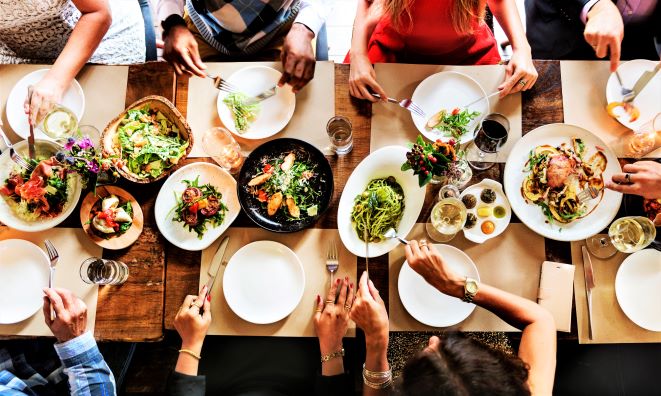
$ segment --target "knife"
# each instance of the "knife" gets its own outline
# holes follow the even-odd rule
[[[28,152],[30,159],[35,160],[35,148],[34,127],[31,118],[31,111],[29,111],[28,116],[29,131],[28,142]],[[31,107],[31,101],[33,90],[32,84],[28,88],[28,103]]]
[[[593,341],[592,314],[592,290],[595,286],[594,276],[593,272],[593,268],[590,256],[585,246],[582,246],[583,270],[584,268],[585,285],[587,301],[588,315],[588,321],[589,339]]]
[[[211,264],[207,272],[209,276],[209,278],[206,284],[207,290],[205,295],[205,299],[207,298],[211,291],[215,282],[220,265],[223,261],[224,256],[229,240],[229,236],[226,236],[221,242],[219,247],[216,252],[211,262]]]
[[[628,101],[633,101],[641,92],[649,82],[656,74],[661,68],[661,62],[659,62],[652,71],[644,71],[638,79],[634,85],[633,90],[633,94],[632,98]]]

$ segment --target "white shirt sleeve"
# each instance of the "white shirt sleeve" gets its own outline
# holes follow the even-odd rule
[[[175,14],[182,16],[184,11],[185,0],[157,0],[156,9],[156,13],[159,22],[165,20],[169,16]]]
[[[294,22],[303,24],[311,30],[316,36],[332,11],[333,0],[301,0],[299,12]]]
[[[581,21],[585,24],[587,21],[587,15],[590,10],[599,0],[589,0],[584,6],[581,12],[580,17]]]

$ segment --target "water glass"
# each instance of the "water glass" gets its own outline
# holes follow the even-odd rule
[[[425,225],[428,236],[433,240],[437,242],[447,242],[453,239],[458,232],[462,229],[466,221],[467,215],[467,211],[465,206],[459,198],[460,193],[456,186],[452,185],[446,185],[441,188],[439,192],[439,200],[433,207],[428,220]]]
[[[206,131],[202,138],[202,143],[205,153],[211,157],[218,165],[232,174],[238,173],[245,159],[241,152],[241,147],[227,129],[220,127],[215,127]]]
[[[94,257],[90,257],[81,263],[80,272],[80,277],[85,283],[103,285],[122,285],[128,278],[129,270],[127,265],[119,261],[110,260]]]
[[[660,147],[661,147],[661,113],[658,113],[654,118],[646,123],[636,130],[627,139],[626,146],[626,157],[633,158],[639,159]]]
[[[94,146],[95,150],[99,150],[101,146],[101,134],[99,130],[95,126],[91,125],[80,125],[78,129],[78,135],[81,137],[88,137],[92,142]]]
[[[502,146],[506,143],[510,127],[509,121],[504,115],[497,113],[491,113],[482,120],[480,127],[475,136],[473,141],[467,149],[470,166],[478,170],[484,170],[493,166],[496,161],[498,152]]]
[[[335,116],[328,121],[326,129],[331,143],[331,147],[335,153],[339,155],[348,154],[353,149],[352,125],[348,118],[341,116]]]

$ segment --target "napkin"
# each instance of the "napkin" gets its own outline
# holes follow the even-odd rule
[[[607,114],[606,86],[610,74],[609,61],[561,61],[562,91],[564,118],[564,122],[582,127],[597,135],[612,149],[619,158],[626,157],[629,149],[623,145],[632,132]],[[661,157],[661,148],[650,153],[645,157]]]
[[[620,252],[610,258],[602,260],[590,254],[594,272],[595,287],[592,291],[592,318],[593,340],[589,340],[588,327],[587,298],[585,290],[585,281],[581,248],[585,241],[571,242],[572,261],[576,268],[574,282],[579,344],[633,343],[656,343],[661,342],[661,332],[654,332],[639,327],[626,316],[620,307],[615,294],[615,278],[620,265],[628,255]]]
[[[288,125],[280,132],[268,138],[256,140],[249,140],[234,136],[245,152],[250,152],[263,143],[278,138],[294,138],[304,140],[313,145],[326,154],[331,154],[329,147],[329,140],[325,128],[328,121],[335,113],[335,102],[334,95],[335,89],[334,66],[333,62],[316,62],[315,76],[296,96],[296,107],[293,115]],[[217,100],[218,92],[210,79],[189,78],[187,118],[192,130],[196,142],[201,142],[204,132],[213,127],[222,126],[217,109]],[[281,71],[283,65],[279,62],[243,62],[239,63],[207,63],[209,75],[218,75],[228,79],[234,72],[249,66],[263,65]],[[189,157],[208,157],[201,144],[195,144]],[[288,85],[281,89],[291,89]]]
[[[230,237],[224,260],[231,260],[231,256],[240,248],[254,241],[271,240],[284,244],[296,253],[304,267],[306,284],[302,299],[292,313],[282,320],[272,324],[260,325],[250,323],[237,316],[229,307],[223,293],[223,274],[225,267],[221,265],[212,291],[212,322],[207,334],[216,335],[286,336],[295,337],[316,337],[312,320],[316,307],[316,297],[318,293],[324,300],[327,293],[330,280],[330,275],[325,266],[328,243],[334,239],[338,249],[340,265],[334,277],[348,276],[356,288],[356,257],[346,250],[340,240],[338,231],[329,229],[308,229],[296,233],[278,234],[261,229],[230,227],[224,235]],[[202,252],[200,276],[200,288],[206,283],[209,277],[207,272],[213,257],[222,239],[220,239]],[[350,322],[347,336],[355,337],[355,324]]]
[[[0,230],[0,240],[11,239],[23,239],[31,242],[44,249],[44,239],[49,239],[58,251],[60,258],[56,268],[54,283],[54,287],[65,288],[71,290],[87,304],[87,329],[93,332],[95,323],[98,293],[98,286],[84,283],[79,276],[80,264],[86,259],[92,256],[101,257],[102,253],[102,248],[92,242],[81,228],[56,228],[42,232],[28,233],[18,231],[2,226]],[[50,329],[46,326],[42,310],[41,309],[31,317],[19,323],[6,325],[0,325],[0,335],[39,336],[52,336]]]
[[[511,223],[502,234],[481,244],[476,244],[466,239],[460,232],[449,244],[465,252],[474,262],[478,270],[480,281],[533,301],[537,298],[541,267],[545,257],[544,238],[535,233],[521,223]],[[403,245],[389,253],[389,314],[391,331],[433,331],[438,329],[423,324],[414,319],[402,305],[397,288],[399,272],[406,258]],[[517,329],[509,325],[489,311],[477,306],[469,317],[457,325],[456,329],[462,331],[517,331]],[[407,239],[416,239],[427,238],[424,224],[418,223],[408,235]]]
[[[505,66],[498,65],[468,66],[413,65],[405,64],[375,64],[375,70],[378,82],[389,96],[399,99],[411,98],[416,87],[426,78],[433,74],[443,71],[455,71],[463,73],[475,79],[482,87],[487,95],[495,91],[505,78]],[[380,102],[372,106],[373,114],[371,126],[371,152],[388,145],[405,145],[409,142],[413,142],[420,133],[413,123],[410,113],[394,104]],[[499,100],[497,96],[489,99],[491,106],[491,112],[501,113],[506,116],[510,124],[510,129],[507,141],[499,151],[498,162],[505,162],[513,146],[522,136],[522,110],[520,93],[516,93]]]

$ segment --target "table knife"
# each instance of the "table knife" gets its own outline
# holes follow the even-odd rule
[[[592,313],[593,309],[592,304],[592,290],[595,286],[594,276],[593,272],[593,268],[590,256],[585,246],[582,246],[583,270],[584,268],[585,285],[587,301],[588,315],[588,321],[589,339],[593,341],[593,322]]]
[[[211,291],[215,282],[220,265],[222,263],[229,240],[229,236],[226,236],[221,242],[211,262],[208,272],[209,278],[206,284],[207,290],[205,295],[205,299],[207,298]]]
[[[631,97],[630,101],[633,101],[642,91],[645,87],[651,80],[661,68],[661,62],[659,62],[653,70],[649,71],[649,70],[642,73],[642,74],[639,78],[634,85],[633,90],[634,95]]]
[[[36,156],[35,151],[34,127],[31,120],[31,110],[28,114],[29,133],[28,140],[28,153],[30,159],[34,160]],[[28,88],[28,101],[30,107],[31,105],[31,100],[33,91],[33,87],[30,85]]]

